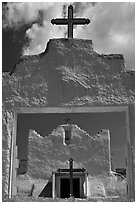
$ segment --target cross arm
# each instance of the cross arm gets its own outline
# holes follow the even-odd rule
[[[74,169],[71,171],[76,172],[85,172],[85,169],[83,167],[82,169],[78,168],[79,169]],[[57,170],[60,174],[62,172],[70,172],[70,169],[59,169]]]
[[[83,24],[81,25],[85,24],[89,24],[90,22],[90,20],[85,18],[74,18],[73,20],[73,24],[78,25],[80,25]]]
[[[68,19],[56,18],[57,19],[52,19],[51,22],[54,26],[54,24],[59,25],[67,25],[68,23]]]

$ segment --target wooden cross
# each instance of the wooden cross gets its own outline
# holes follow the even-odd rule
[[[66,18],[60,18],[52,19],[51,22],[54,26],[54,24],[59,25],[68,25],[68,38],[73,38],[73,25],[82,25],[89,24],[90,22],[90,20],[89,19],[81,18],[73,18],[73,7],[71,4],[68,8],[68,16],[67,20]]]
[[[58,171],[59,173],[64,172],[69,172],[70,176],[70,197],[73,197],[73,172],[85,172],[85,169],[84,168],[80,169],[81,168],[75,169],[73,167],[73,160],[71,157],[69,160],[69,169],[58,169]]]

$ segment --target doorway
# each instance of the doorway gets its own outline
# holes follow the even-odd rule
[[[33,129],[37,131],[41,135],[48,135],[51,129],[62,123],[61,123],[65,118],[69,116],[72,122],[77,124],[80,127],[85,130],[90,134],[91,124],[97,124],[97,130],[94,125],[94,131],[96,131],[107,127],[111,132],[111,144],[112,160],[117,168],[122,165],[126,168],[128,189],[127,193],[129,198],[134,196],[133,195],[134,184],[133,179],[133,170],[131,148],[131,142],[129,118],[129,106],[107,106],[105,107],[74,107],[70,108],[66,107],[65,108],[59,107],[42,107],[38,108],[28,107],[24,107],[16,108],[14,114],[14,119],[12,143],[11,149],[10,160],[9,187],[9,198],[17,194],[17,188],[16,181],[18,178],[17,171],[17,167],[19,171],[19,168],[15,164],[22,161],[26,161],[28,157],[28,130]],[[60,188],[55,186],[56,181],[53,182],[54,187],[52,191],[52,197],[60,197]],[[84,192],[82,184],[80,184],[80,196],[84,195]],[[125,141],[126,152],[125,154],[125,150],[121,144],[123,145],[123,141]],[[23,170],[24,173],[28,171],[26,166]],[[40,123],[36,123],[39,119]],[[53,124],[53,127],[49,126]],[[126,135],[123,137],[120,135]],[[44,132],[46,128],[46,133]],[[25,146],[25,151],[23,150]],[[121,151],[119,154],[119,149]],[[120,123],[123,121],[123,124]],[[121,120],[122,116],[123,120]]]
[[[61,178],[60,181],[60,197],[62,198],[66,198],[70,197],[70,179],[68,178]],[[73,197],[78,198],[80,198],[80,178],[73,178]]]

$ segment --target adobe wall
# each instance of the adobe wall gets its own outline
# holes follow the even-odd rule
[[[73,157],[74,163],[73,168],[85,168],[88,175],[88,185],[93,182],[93,179],[98,181],[97,177],[99,177],[100,182],[94,184],[94,188],[99,189],[103,192],[104,197],[105,187],[103,183],[103,179],[111,176],[111,170],[110,147],[110,134],[109,130],[101,130],[97,135],[91,136],[85,131],[81,129],[76,125],[71,124],[71,137],[69,146],[64,141],[65,133],[63,127],[68,125],[60,126],[56,129],[50,135],[43,137],[33,130],[29,130],[28,141],[28,158],[26,158],[25,170],[23,165],[20,165],[19,174],[18,176],[17,177],[18,189],[18,193],[26,193],[26,185],[29,191],[30,191],[33,183],[35,186],[35,190],[34,194],[35,196],[38,187],[37,197],[43,189],[43,185],[42,184],[45,179],[45,185],[51,180],[52,176],[52,172],[56,171],[60,168],[69,168],[69,159]],[[90,197],[93,193],[91,186],[88,190],[88,196]],[[24,174],[20,174],[20,173],[27,172]],[[101,181],[102,186],[99,185]],[[97,196],[97,189],[95,193]],[[39,187],[41,183],[41,188]],[[25,152],[25,146],[24,149]]]
[[[131,140],[133,147],[134,145],[134,72],[129,72],[125,70],[125,62],[123,56],[119,54],[105,55],[100,55],[93,50],[93,45],[91,40],[71,39],[53,39],[48,42],[45,52],[39,55],[22,57],[10,73],[3,73],[3,148],[3,196],[8,197],[9,179],[10,153],[11,147],[11,139],[13,132],[14,110],[18,107],[69,107],[86,106],[90,107],[99,106],[118,106],[129,105]]]

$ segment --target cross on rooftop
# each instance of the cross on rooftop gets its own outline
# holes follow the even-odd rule
[[[90,20],[85,18],[73,18],[73,7],[71,4],[68,8],[68,16],[67,20],[66,18],[60,18],[52,19],[51,22],[54,26],[54,24],[59,25],[68,25],[68,38],[73,38],[73,25],[82,25],[89,24],[90,22]]]
[[[67,118],[63,120],[68,124],[69,122],[70,124],[71,119],[69,118]]]

